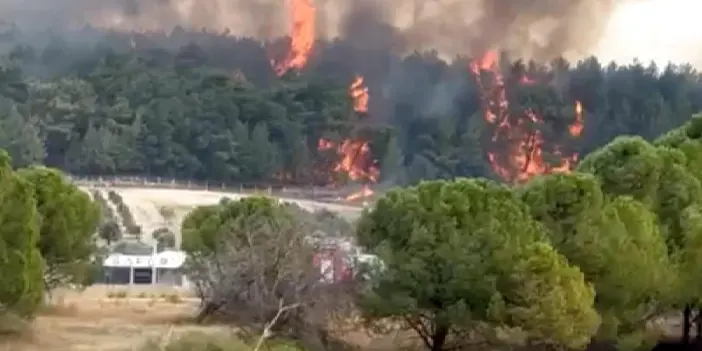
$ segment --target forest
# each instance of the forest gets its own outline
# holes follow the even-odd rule
[[[683,64],[658,67],[652,63],[635,62],[627,63],[601,62],[594,56],[574,63],[558,57],[547,63],[523,61],[495,51],[446,60],[433,50],[402,55],[386,47],[365,48],[361,53],[346,40],[317,41],[303,64],[287,68],[271,63],[271,48],[286,47],[286,41],[267,43],[222,33],[176,29],[168,33],[141,34],[104,31],[90,26],[74,32],[32,34],[10,26],[0,38],[0,49],[4,54],[0,83],[0,148],[6,149],[18,166],[40,163],[79,175],[146,175],[234,183],[309,185],[341,185],[349,183],[396,185],[413,184],[419,180],[477,176],[517,183],[534,175],[572,169],[581,158],[619,135],[638,135],[650,140],[682,124],[702,108],[702,78],[691,66]]]
[[[202,305],[223,314],[224,321],[250,329],[264,341],[272,333],[298,341],[308,350],[333,350],[328,321],[333,315],[359,312],[365,327],[382,328],[390,321],[411,332],[423,349],[438,351],[492,346],[579,349],[605,344],[624,350],[644,350],[663,336],[681,332],[684,340],[702,339],[698,315],[702,290],[697,275],[702,257],[702,173],[702,76],[691,66],[600,62],[595,56],[581,60],[524,61],[493,49],[448,60],[433,50],[405,54],[380,46],[359,51],[345,39],[316,41],[302,50],[275,50],[299,44],[294,38],[269,43],[224,33],[176,29],[167,33],[110,32],[87,26],[79,31],[32,34],[10,25],[0,36],[0,150],[0,198],[13,200],[0,203],[1,305],[27,319],[40,314],[45,294],[60,286],[89,284],[96,257],[95,234],[100,223],[100,205],[72,184],[64,174],[157,176],[232,183],[337,186],[353,183],[393,187],[365,212],[357,222],[341,230],[380,261],[348,286],[321,283],[307,236],[323,222],[293,206],[257,197],[196,208],[182,222],[183,248],[193,259],[186,273],[198,284]],[[653,323],[681,314],[682,328],[671,333],[652,327]]]

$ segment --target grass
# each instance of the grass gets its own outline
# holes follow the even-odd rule
[[[51,304],[45,305],[32,323],[10,316],[0,315],[0,351],[83,351],[87,350],[140,351],[253,351],[255,341],[235,335],[236,327],[217,323],[195,324],[194,320],[200,303],[185,291],[152,287],[132,287],[94,286],[82,291],[56,291]],[[396,351],[395,347],[387,348],[395,343],[391,341],[370,345],[373,339],[364,332],[354,330],[342,339],[367,350]],[[293,343],[271,341],[260,350],[287,351],[301,351]]]
[[[150,299],[152,304],[160,300],[168,303],[175,304],[180,304],[185,302],[183,298],[179,294],[175,293],[162,293],[159,295],[142,291],[137,294],[135,298],[142,299]],[[121,290],[117,291],[109,291],[106,295],[108,299],[126,299],[130,297],[129,293],[125,290]]]
[[[198,332],[187,333],[171,340],[169,338],[170,334],[159,340],[152,340],[148,342],[142,347],[140,351],[250,351],[254,350],[254,346],[250,345],[234,335],[227,335],[223,334],[215,335]],[[290,343],[282,342],[273,342],[266,345],[264,350],[279,351],[301,351],[301,349]]]
[[[123,299],[128,297],[128,292],[124,290],[119,290],[121,291],[111,291],[107,293],[107,297],[113,299]]]

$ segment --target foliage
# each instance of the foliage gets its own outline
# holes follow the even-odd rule
[[[33,186],[36,205],[41,222],[38,247],[45,264],[44,276],[46,289],[51,289],[66,283],[80,283],[85,281],[85,275],[90,275],[91,257],[95,250],[95,236],[100,220],[100,206],[90,199],[89,195],[79,189],[73,184],[59,171],[39,166],[21,170],[18,173]]]
[[[529,206],[533,217],[545,225],[551,242],[557,250],[565,255],[571,263],[580,267],[588,281],[594,284],[597,296],[596,307],[603,318],[603,324],[597,337],[602,340],[617,341],[625,339],[645,328],[648,321],[668,308],[671,302],[672,286],[676,285],[674,264],[669,258],[665,241],[658,228],[655,215],[644,206],[630,197],[605,198],[598,181],[592,175],[575,173],[570,175],[552,175],[535,179],[518,190],[521,197]]]
[[[314,222],[317,223],[319,230],[327,235],[341,237],[347,237],[353,233],[353,224],[343,218],[336,213],[325,209],[314,211]]]
[[[174,233],[170,229],[166,228],[158,228],[152,233],[152,237],[157,241],[157,251],[160,252],[166,249],[172,249],[176,248],[176,238]]]
[[[702,259],[702,201],[699,170],[702,166],[702,115],[651,143],[640,137],[620,137],[584,158],[575,173],[539,176],[513,188],[501,187],[483,180],[434,181],[388,193],[360,219],[357,233],[358,241],[382,260],[384,269],[374,270],[362,306],[367,315],[374,319],[389,317],[399,319],[415,330],[425,342],[427,349],[437,350],[454,341],[495,342],[495,326],[518,328],[528,335],[527,342],[581,346],[590,341],[617,343],[622,350],[646,348],[651,322],[677,308],[684,307],[683,337],[688,338],[693,309],[699,305],[702,288],[697,277]],[[441,333],[441,329],[453,331],[467,329],[475,332],[469,337],[449,337]],[[584,294],[590,283],[595,293]],[[484,334],[476,338],[475,328]]]
[[[0,282],[0,308],[8,310],[21,316],[30,316],[40,307],[44,290],[44,281],[42,277],[43,265],[39,246],[40,240],[40,216],[37,210],[37,202],[34,197],[32,184],[27,180],[13,172],[10,166],[11,161],[6,152],[0,151]]]
[[[242,340],[231,336],[213,335],[201,333],[187,333],[167,342],[164,346],[162,342],[151,342],[144,346],[140,351],[196,351],[200,350],[215,351],[250,351],[254,348]],[[299,351],[300,349],[292,343],[278,342],[268,346],[267,350],[276,351]]]
[[[112,220],[108,221],[100,224],[98,230],[98,234],[100,238],[106,241],[108,246],[115,242],[121,240],[123,236],[122,231],[118,223]]]
[[[548,242],[541,226],[531,218],[526,208],[508,188],[483,180],[459,180],[451,182],[441,181],[424,182],[415,187],[390,192],[362,217],[358,226],[358,241],[382,260],[385,269],[375,272],[373,287],[365,298],[365,310],[372,318],[395,317],[406,323],[419,334],[429,350],[444,350],[476,341],[471,337],[479,328],[505,326],[520,328],[533,340],[576,348],[586,345],[599,324],[599,317],[593,308],[594,292],[578,268],[569,264]],[[470,333],[456,335],[456,331]]]
[[[142,233],[142,228],[137,224],[135,219],[132,214],[130,209],[123,199],[122,196],[113,190],[108,191],[108,199],[114,204],[116,208],[118,213],[122,220],[122,225],[126,233],[135,236],[140,237]]]
[[[0,147],[8,149],[19,166],[41,163],[80,175],[143,175],[196,179],[220,182],[280,182],[296,184],[326,183],[346,176],[332,171],[339,155],[318,149],[320,137],[337,142],[354,137],[370,141],[372,158],[380,163],[382,180],[403,184],[428,179],[474,176],[494,177],[482,147],[493,132],[482,119],[478,85],[467,68],[470,57],[458,57],[449,63],[432,50],[403,55],[389,46],[359,49],[350,43],[315,41],[316,58],[302,71],[277,79],[269,64],[268,49],[256,40],[183,29],[165,36],[160,33],[141,33],[135,46],[133,34],[86,29],[78,33],[56,33],[38,38],[15,28],[5,36],[2,51],[6,56],[0,87]],[[686,122],[702,105],[702,78],[688,65],[659,67],[640,63],[607,64],[593,57],[572,63],[559,58],[547,64],[520,61],[503,54],[504,79],[513,111],[529,108],[545,120],[534,126],[546,142],[585,156],[620,135],[639,135],[648,141]],[[355,74],[363,75],[370,94],[369,114],[354,113],[347,89]],[[573,100],[581,101],[585,112],[585,131],[577,140],[568,135]],[[526,87],[518,83],[525,74],[537,83]],[[358,124],[368,117],[383,123]],[[75,43],[74,37],[92,39]]]
[[[91,193],[94,202],[98,204],[100,208],[101,218],[101,224],[104,224],[108,222],[112,221],[116,218],[114,212],[108,202],[104,197],[102,192],[98,190],[92,190]]]

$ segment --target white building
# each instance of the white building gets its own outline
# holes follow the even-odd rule
[[[118,253],[116,252],[109,255],[103,262],[104,274],[104,282],[110,284],[151,284],[182,285],[184,281],[183,275],[180,270],[185,262],[186,255],[183,251],[169,250],[161,252],[154,252],[150,255],[139,255]]]

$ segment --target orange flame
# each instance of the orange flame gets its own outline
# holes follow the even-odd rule
[[[374,192],[368,185],[364,185],[360,190],[349,195],[344,199],[347,201],[354,201],[366,198],[371,196],[375,193]]]
[[[307,63],[315,41],[316,19],[316,9],[313,4],[312,0],[288,0],[290,11],[292,25],[290,30],[291,46],[289,51],[284,59],[274,64],[274,70],[279,77],[291,69],[301,70]]]
[[[581,134],[584,127],[582,121],[583,123],[582,116],[583,112],[582,105],[580,101],[576,101],[575,110],[575,115],[576,121],[575,119],[574,123],[569,126],[569,131],[572,137],[579,137]]]
[[[368,142],[348,139],[339,144],[333,142],[325,139],[320,139],[318,143],[318,150],[322,151],[327,150],[334,149],[339,157],[339,161],[334,165],[333,172],[346,174],[350,180],[357,181],[365,181],[376,182],[380,174],[379,169],[373,163],[370,157],[370,148]]]
[[[329,150],[334,150],[339,159],[335,164],[332,171],[338,174],[345,174],[349,180],[359,182],[367,182],[363,185],[362,189],[347,196],[345,200],[350,201],[354,201],[372,196],[374,192],[367,183],[374,183],[378,181],[380,172],[372,158],[369,143],[366,141],[358,139],[347,139],[338,144],[329,140],[321,138],[318,142],[318,150],[322,151]],[[354,111],[364,113],[368,112],[369,91],[365,85],[363,76],[357,75],[349,88],[349,93],[353,103]],[[334,183],[334,178],[330,180]]]
[[[365,113],[368,109],[369,93],[368,89],[364,83],[364,78],[361,76],[356,76],[354,80],[349,89],[351,97],[353,101],[354,110],[357,112],[361,112]]]
[[[487,153],[488,160],[494,172],[505,180],[512,182],[523,182],[536,175],[571,171],[578,159],[578,154],[564,155],[560,146],[554,146],[550,148],[550,154],[555,158],[557,162],[545,162],[544,157],[545,142],[539,127],[544,121],[536,112],[530,109],[525,110],[521,116],[514,116],[509,113],[509,102],[506,97],[506,90],[503,76],[500,70],[498,52],[490,51],[470,64],[470,68],[476,78],[484,110],[484,117],[487,122],[495,127]],[[569,126],[570,135],[577,138],[583,131],[582,116],[582,104],[578,101],[575,105],[575,122]],[[525,75],[519,79],[520,84],[529,85],[537,83],[534,79]],[[491,77],[489,86],[484,83],[483,71],[489,72]]]

